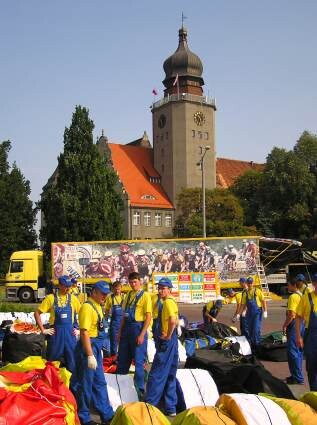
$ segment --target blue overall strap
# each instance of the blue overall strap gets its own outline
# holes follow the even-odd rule
[[[128,307],[129,309],[131,306],[135,307],[137,303],[144,293],[144,290],[141,290],[136,296],[130,304],[130,297],[131,293],[130,291],[128,297],[127,302],[125,307],[125,311]]]
[[[98,321],[101,322],[103,321],[103,317],[101,317],[98,311],[92,302],[89,301],[85,301],[85,303],[89,304],[97,314],[98,316]]]
[[[116,296],[113,294],[111,294],[112,306],[113,307],[115,305],[114,302],[116,300]],[[123,302],[123,298],[121,295],[121,302],[118,304],[116,304],[122,306]]]

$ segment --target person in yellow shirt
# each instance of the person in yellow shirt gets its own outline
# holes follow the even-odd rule
[[[296,285],[298,290],[300,291],[302,295],[306,295],[305,294],[307,291],[310,292],[310,288],[308,286],[306,282],[306,279],[304,275],[302,274],[298,274],[295,278]]]
[[[246,318],[248,328],[249,336],[249,340],[252,350],[255,351],[261,340],[261,331],[262,315],[266,320],[267,316],[267,305],[262,292],[259,288],[253,288],[253,277],[248,277],[246,282],[248,287],[247,291],[242,294],[241,303],[238,314],[236,316],[239,321],[241,314],[244,314],[244,310],[247,309]]]
[[[307,291],[302,297],[296,311],[296,344],[300,349],[304,349],[304,353],[306,358],[306,367],[310,389],[312,391],[317,391],[317,317],[317,274],[312,275],[312,283],[314,290],[311,292]],[[304,339],[301,333],[301,328],[303,321],[305,324],[305,336]]]
[[[59,361],[63,360],[67,369],[73,372],[75,365],[74,351],[76,344],[76,338],[79,334],[79,330],[76,327],[78,314],[81,306],[77,298],[69,293],[72,283],[68,276],[59,277],[58,293],[47,295],[38,308],[34,315],[37,324],[43,334],[48,335],[46,359],[50,361]],[[49,330],[44,328],[41,318],[41,313],[50,313],[50,317],[49,322],[50,326]]]
[[[237,304],[235,313],[232,319],[233,324],[237,321],[237,317],[241,306],[242,297],[243,293],[247,291],[247,287],[246,278],[242,277],[239,280],[240,286],[242,289],[242,291],[236,293],[236,298]],[[249,339],[248,326],[247,327],[246,312],[247,312],[246,307],[243,312],[240,316],[240,331],[241,335],[247,337],[245,338]]]
[[[283,333],[287,335],[287,350],[288,364],[290,372],[290,376],[286,378],[286,382],[290,385],[295,384],[304,384],[304,379],[302,371],[303,355],[302,349],[298,348],[296,344],[296,338],[295,321],[297,308],[300,302],[302,295],[297,289],[296,282],[288,282],[288,292],[290,293],[287,305],[286,318],[283,325]],[[304,326],[302,323],[301,331],[301,335],[304,336]]]
[[[131,290],[127,294],[123,302],[123,310],[124,314],[119,335],[118,365],[117,374],[128,374],[133,358],[135,363],[135,374],[134,376],[135,384],[142,395],[144,392],[144,365],[147,354],[147,339],[148,341],[147,331],[152,319],[152,304],[150,294],[141,289],[140,275],[136,272],[131,272],[128,277]]]
[[[106,337],[105,328],[105,322],[102,307],[105,301],[106,297],[110,292],[110,288],[108,283],[104,281],[98,281],[93,285],[90,298],[82,305],[79,314],[80,340],[77,344],[75,353],[76,359],[76,367],[71,379],[71,387],[77,402],[79,419],[82,425],[89,425],[96,422],[91,421],[90,410],[91,404],[99,414],[102,421],[102,425],[109,425],[114,415],[114,412],[109,402],[107,387],[103,369],[102,348]]]
[[[117,355],[118,349],[118,339],[120,331],[123,315],[123,311],[122,306],[124,297],[121,291],[122,286],[120,281],[115,281],[112,285],[112,293],[107,296],[105,304],[105,314],[106,316],[110,315],[110,352],[112,356]]]
[[[152,328],[153,337],[155,344],[156,347],[157,345],[160,334],[159,333],[159,323],[158,318],[159,314],[162,309],[163,305],[163,301],[160,296],[160,293],[152,295],[152,321],[153,319]]]
[[[219,313],[223,306],[223,297],[219,295],[218,295],[215,300],[209,301],[203,308],[202,312],[204,324],[207,325],[210,323],[217,322],[217,318]]]
[[[162,309],[159,312],[158,323],[160,334],[157,349],[149,375],[146,389],[145,402],[157,406],[162,398],[165,403],[165,413],[169,416],[176,416],[177,397],[176,392],[176,375],[178,363],[178,340],[177,335],[178,313],[178,307],[176,302],[171,296],[172,283],[168,278],[162,277],[158,283],[158,290],[163,301]]]

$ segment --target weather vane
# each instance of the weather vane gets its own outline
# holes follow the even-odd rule
[[[188,18],[184,15],[183,11],[182,13],[182,19],[181,17],[182,21],[182,29],[184,26],[184,20]]]

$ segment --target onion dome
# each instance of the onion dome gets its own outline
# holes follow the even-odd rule
[[[179,31],[179,44],[177,50],[169,58],[164,61],[163,67],[166,75],[163,83],[168,89],[174,81],[177,76],[181,80],[192,80],[197,82],[201,87],[204,83],[202,77],[203,67],[202,63],[200,59],[195,53],[191,52],[188,46],[187,39],[187,32],[186,28],[182,27]]]

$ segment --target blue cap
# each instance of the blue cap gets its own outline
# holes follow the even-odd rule
[[[246,283],[253,283],[253,278],[252,277],[248,277],[246,280]]]
[[[246,283],[246,278],[244,277],[240,277],[239,282],[242,283]]]
[[[295,279],[297,281],[303,281],[304,282],[306,280],[304,275],[302,274],[298,274]]]
[[[312,276],[312,280],[313,282],[317,282],[317,273],[314,273]]]
[[[233,294],[234,292],[235,291],[231,288],[230,288],[227,290],[228,294]]]
[[[72,285],[71,279],[66,275],[62,275],[64,276],[59,277],[58,281],[60,285],[67,287],[71,287]]]
[[[75,278],[71,278],[71,283],[73,284],[77,284],[77,279]]]
[[[221,308],[223,304],[222,300],[217,300],[215,301],[215,305],[217,308]]]
[[[164,286],[169,288],[172,289],[173,287],[172,283],[170,279],[165,277],[162,277],[157,284],[160,286]]]
[[[109,294],[110,292],[110,287],[108,282],[100,280],[101,281],[96,282],[94,286],[93,285],[93,289],[97,289],[105,295]]]

